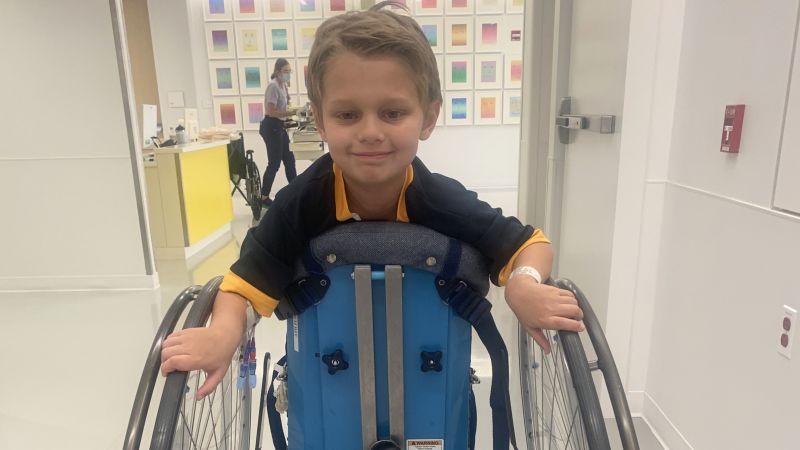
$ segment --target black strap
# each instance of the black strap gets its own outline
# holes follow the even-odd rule
[[[272,435],[272,439],[275,450],[287,450],[287,442],[283,431],[283,427],[280,415],[276,408],[276,398],[274,394],[274,383],[279,373],[277,369],[283,367],[286,362],[287,357],[283,356],[276,364],[276,365],[272,375],[269,389],[267,395],[267,412],[270,429]]]
[[[489,354],[492,367],[492,380],[490,392],[490,405],[492,410],[493,450],[508,450],[510,444],[515,450],[517,449],[509,391],[509,374],[508,351],[491,314],[491,303],[479,294],[463,281],[453,278],[457,272],[461,254],[459,241],[451,240],[447,255],[442,271],[436,279],[436,286],[443,301],[451,306],[457,314],[472,325]]]

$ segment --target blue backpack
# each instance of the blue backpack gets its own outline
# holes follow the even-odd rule
[[[385,222],[360,222],[341,225],[314,239],[298,266],[298,276],[275,312],[279,319],[287,319],[286,353],[273,373],[273,382],[285,364],[284,384],[288,382],[288,450],[347,450],[358,449],[459,450],[475,448],[476,408],[471,385],[475,374],[470,368],[471,326],[491,354],[492,372],[491,399],[494,450],[516,449],[508,389],[508,357],[506,347],[490,313],[491,305],[484,297],[488,290],[488,269],[483,257],[476,250],[460,242],[420,226]],[[276,450],[287,449],[272,385],[267,396],[268,417]]]

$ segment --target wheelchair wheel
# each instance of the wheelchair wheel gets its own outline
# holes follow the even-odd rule
[[[245,450],[249,448],[250,438],[251,397],[250,378],[247,361],[250,355],[247,344],[251,337],[247,335],[234,355],[230,367],[214,392],[199,401],[195,399],[195,394],[206,378],[202,371],[184,372],[174,372],[167,377],[154,426],[150,450],[199,449],[214,449]],[[188,314],[184,328],[206,326],[221,277],[211,281],[204,287]]]
[[[546,332],[551,343],[551,354],[546,354],[525,335],[521,340],[522,384],[526,394],[524,407],[526,419],[525,423],[530,449],[579,449],[602,450],[610,449],[609,439],[592,374],[592,370],[601,369],[612,403],[624,450],[635,450],[639,448],[624,392],[616,367],[599,323],[583,293],[570,280],[557,280],[555,286],[574,292],[584,313],[584,323],[598,357],[598,361],[588,362],[579,333],[570,332]]]
[[[247,201],[251,208],[253,214],[254,220],[260,220],[262,208],[261,197],[261,177],[257,166],[253,160],[252,154],[252,150],[248,150],[246,165],[246,172],[247,176],[246,183]]]

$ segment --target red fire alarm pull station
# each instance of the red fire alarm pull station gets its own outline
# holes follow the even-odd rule
[[[743,103],[738,105],[727,105],[725,109],[720,151],[730,153],[738,153],[739,151],[745,108]]]

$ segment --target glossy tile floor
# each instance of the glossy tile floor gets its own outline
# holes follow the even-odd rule
[[[224,274],[238,253],[238,247],[251,223],[249,211],[238,196],[235,203],[234,239],[208,258],[188,266],[185,262],[157,261],[161,286],[158,291],[0,293],[0,450],[56,449],[69,450],[121,449],[135,391],[151,341],[162,314],[178,293],[190,284],[201,284],[216,275]],[[285,325],[274,319],[265,319],[258,325],[256,335],[259,358],[268,350],[274,355],[282,355]],[[496,319],[507,339],[513,338],[514,321],[498,290],[493,292]],[[488,405],[479,403],[479,429],[478,448],[490,448],[488,426],[491,422]],[[662,449],[643,420],[637,418],[637,428],[643,450]],[[488,359],[480,346],[475,346],[474,361],[481,374],[481,364],[488,365]],[[264,448],[272,450],[268,442]]]

